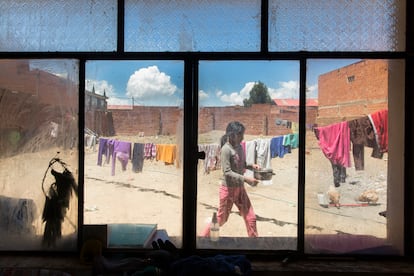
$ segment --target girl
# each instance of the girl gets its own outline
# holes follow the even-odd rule
[[[221,165],[223,173],[223,177],[220,181],[220,188],[219,195],[220,201],[217,216],[219,225],[221,226],[227,221],[233,205],[234,203],[239,210],[245,222],[247,233],[249,237],[257,237],[258,235],[256,225],[256,216],[243,183],[245,182],[252,186],[256,186],[259,181],[255,178],[243,175],[246,169],[259,169],[259,165],[255,164],[247,165],[244,151],[242,147],[241,143],[244,138],[245,127],[239,121],[229,122],[226,132],[221,139]],[[209,229],[206,229],[205,236],[209,236]]]

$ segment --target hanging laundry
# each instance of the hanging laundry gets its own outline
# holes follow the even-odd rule
[[[220,169],[221,166],[220,161],[220,146],[217,144],[201,144],[197,146],[200,152],[202,151],[205,152],[205,158],[203,163],[204,171],[205,174],[208,174],[210,171]]]
[[[292,122],[291,125],[292,133],[298,133],[299,131],[299,123],[295,122]]]
[[[250,141],[246,141],[246,151],[245,149],[246,163],[249,164],[256,164],[256,141],[254,140]]]
[[[128,142],[116,140],[109,140],[108,143],[110,147],[110,151],[112,156],[112,164],[111,175],[114,176],[115,174],[115,170],[116,160],[119,160],[121,164],[123,172],[124,171],[125,171],[129,160],[131,157],[131,142]]]
[[[152,143],[145,143],[144,146],[144,159],[154,159],[156,156],[156,144]]]
[[[299,147],[299,134],[297,133],[293,133],[291,134],[287,134],[283,136],[283,145],[285,146],[289,146],[291,150]]]
[[[352,153],[353,153],[355,169],[358,170],[364,170],[364,147],[366,146],[374,149],[371,156],[375,158],[382,158],[382,153],[381,153],[376,140],[374,130],[368,116],[363,116],[363,117],[349,121],[350,135],[350,139],[352,143]]]
[[[369,119],[370,119],[374,129],[376,138],[377,139],[377,143],[381,152],[384,153],[384,152],[388,152],[388,110],[382,110],[373,113],[369,115]]]
[[[142,172],[143,168],[144,160],[144,144],[142,143],[134,143],[133,147],[132,160],[132,171],[138,173],[138,172]]]
[[[104,154],[106,158],[105,162],[108,163],[109,161],[109,147],[108,143],[109,139],[107,138],[100,137],[99,140],[98,152],[98,156],[97,165],[102,166],[102,158]]]
[[[287,146],[286,148],[283,144],[284,136],[278,136],[276,137],[272,137],[270,141],[270,157],[273,158],[278,157],[283,158],[284,156],[287,152]]]
[[[321,149],[324,154],[332,163],[336,165],[340,165],[344,167],[350,167],[350,133],[348,121],[338,123],[322,127],[315,128],[315,134],[319,141],[319,145]]]
[[[264,169],[271,168],[271,164],[270,147],[270,138],[265,138],[267,139],[257,139],[256,142],[256,150],[257,158],[256,162],[260,167]]]
[[[165,162],[167,164],[173,164],[175,160],[176,156],[176,145],[174,144],[157,144],[156,147],[157,151],[156,152],[156,160]]]

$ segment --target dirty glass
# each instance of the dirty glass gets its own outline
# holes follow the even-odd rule
[[[365,0],[359,1],[313,0],[314,1],[300,0],[287,1],[281,0],[269,0],[269,51],[401,51],[405,49],[405,1],[394,0],[378,1]]]
[[[260,51],[260,17],[261,0],[248,1],[230,0],[225,1],[215,0],[185,0],[163,1],[139,1],[125,0],[125,51],[161,52],[166,51],[233,51],[237,52],[244,51]]]
[[[306,117],[313,118],[312,128],[307,129],[306,135],[305,252],[312,254],[326,253],[331,254],[403,254],[403,182],[404,168],[403,164],[404,146],[404,99],[404,62],[399,60],[378,60],[363,59],[359,60],[309,60],[307,67],[307,98],[315,97],[318,101],[317,112],[307,107]]]
[[[85,144],[85,168],[84,179],[85,185],[84,218],[85,229],[96,229],[106,237],[106,231],[114,225],[119,224],[134,227],[140,224],[156,224],[157,235],[163,239],[169,238],[177,246],[181,246],[182,226],[182,196],[183,168],[182,159],[183,147],[182,143],[183,123],[183,62],[179,61],[88,61],[86,65],[85,110],[85,128],[84,132]],[[130,247],[138,246],[131,240]],[[101,235],[94,238],[103,238]]]
[[[197,203],[197,247],[215,249],[286,250],[297,250],[298,199],[299,95],[299,63],[295,61],[201,61],[199,67],[199,79],[198,150],[205,153],[205,159],[198,162]],[[222,135],[234,131],[239,132],[245,129],[239,141]],[[214,230],[213,213],[217,214],[218,234]],[[233,175],[227,173],[230,167]],[[251,178],[259,180],[251,183]],[[260,166],[253,169],[254,164]]]
[[[117,0],[111,0],[98,1],[90,0],[61,0],[57,1],[41,0],[36,1],[26,0],[18,1],[0,1],[0,51],[14,52],[19,51],[93,51],[112,51],[116,50],[117,32]]]
[[[78,122],[78,63],[72,60],[0,60],[0,167],[0,236],[0,250],[52,250],[67,251],[76,250],[78,226]]]

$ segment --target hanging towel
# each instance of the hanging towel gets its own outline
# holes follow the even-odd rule
[[[256,162],[261,168],[266,169],[271,168],[271,164],[270,147],[270,138],[268,139],[257,139],[256,142],[256,150],[257,158]]]
[[[291,149],[298,148],[299,144],[299,134],[297,133],[293,133],[291,134],[287,134],[282,137],[284,137],[283,144],[285,146],[289,146]]]
[[[319,145],[321,149],[324,154],[333,164],[337,165],[341,165],[344,167],[350,167],[350,131],[349,126],[347,121],[338,123],[322,127],[315,128],[317,138],[319,136]]]
[[[284,137],[285,136],[279,136],[275,137],[272,137],[270,141],[270,154],[271,158],[273,158],[278,157],[283,158],[286,152],[287,152],[287,148],[283,145]]]
[[[253,141],[246,141],[246,164],[250,165],[252,164],[256,164],[256,141],[252,140]]]
[[[173,164],[175,160],[176,156],[176,145],[174,144],[157,144],[156,147],[157,151],[156,152],[156,158],[157,162],[159,160],[164,162],[167,164]]]

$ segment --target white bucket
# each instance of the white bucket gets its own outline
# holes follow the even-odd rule
[[[320,206],[327,208],[329,205],[327,201],[326,194],[321,192],[318,192],[317,196],[318,198],[318,202]]]

